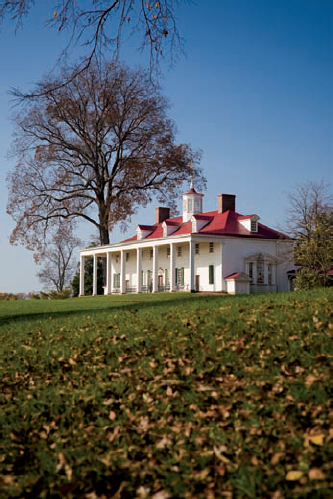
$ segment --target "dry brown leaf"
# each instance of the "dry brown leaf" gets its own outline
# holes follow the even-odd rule
[[[318,446],[322,446],[324,443],[324,435],[322,434],[318,434],[320,435],[309,435],[307,438],[309,442]]]
[[[299,470],[290,470],[286,475],[286,480],[291,481],[298,481],[303,476],[303,472]]]
[[[164,490],[160,490],[152,496],[152,499],[168,499],[170,497],[168,492]]]
[[[311,470],[310,468],[309,475],[308,473],[310,479],[313,480],[322,480],[326,479],[326,476],[320,468],[312,468]]]

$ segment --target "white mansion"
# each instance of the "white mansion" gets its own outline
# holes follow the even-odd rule
[[[260,223],[258,215],[241,215],[235,211],[235,195],[225,194],[218,195],[217,211],[203,213],[202,206],[203,194],[197,193],[192,184],[190,190],[183,195],[183,213],[181,217],[169,218],[169,209],[164,207],[156,208],[156,220],[154,224],[137,226],[136,235],[117,244],[80,250],[80,296],[84,296],[84,259],[93,256],[93,295],[97,294],[97,258],[102,257],[106,259],[106,282],[104,288],[105,294],[169,291],[194,291],[239,293],[288,291],[290,287],[287,272],[293,265],[286,255],[290,255],[293,244],[293,240],[287,236]]]

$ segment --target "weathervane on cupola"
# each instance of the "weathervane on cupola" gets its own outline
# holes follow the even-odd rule
[[[190,175],[190,188],[188,192],[183,194],[183,223],[191,219],[192,215],[202,213],[203,209],[202,208],[202,200],[204,196],[203,194],[197,192],[194,188],[194,182],[193,165],[192,161],[189,166],[191,172]]]

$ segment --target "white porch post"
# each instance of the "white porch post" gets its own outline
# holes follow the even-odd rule
[[[84,284],[85,280],[85,257],[82,255],[80,255],[80,272],[79,291],[79,296],[84,296],[84,292],[85,288]]]
[[[125,253],[123,249],[121,251],[120,271],[120,293],[123,294],[126,292],[125,287]]]
[[[189,258],[190,278],[190,290],[191,292],[195,291],[195,275],[194,256],[194,242],[191,240],[190,239],[189,246]]]
[[[111,270],[112,254],[113,253],[109,252],[107,254],[107,268],[106,273],[107,271],[106,279],[107,293],[108,295],[111,294]]]
[[[175,290],[175,259],[174,244],[170,243],[170,292],[176,291]]]
[[[158,291],[158,247],[154,246],[153,247],[153,290],[152,290],[154,293]]]
[[[142,252],[140,248],[137,248],[137,293],[140,293],[141,291],[142,282],[141,281],[141,264]]]
[[[96,296],[97,294],[97,255],[98,254],[94,253],[93,258],[93,296]]]

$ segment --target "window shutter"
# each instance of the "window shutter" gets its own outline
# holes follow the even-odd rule
[[[178,282],[178,268],[175,268],[175,283],[177,286]]]
[[[209,265],[209,284],[214,284],[214,267],[213,265]]]
[[[181,270],[181,286],[185,285],[184,284],[184,267],[182,267]]]

